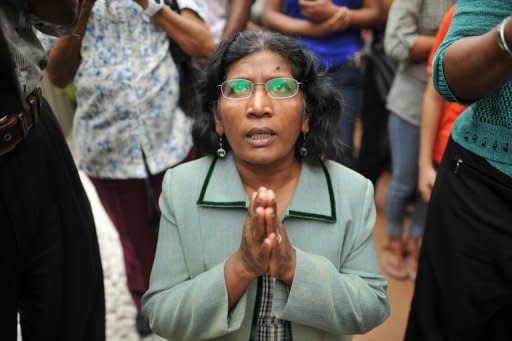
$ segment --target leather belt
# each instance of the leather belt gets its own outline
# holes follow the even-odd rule
[[[29,106],[29,110],[28,111],[16,114],[10,114],[0,117],[0,157],[5,154],[11,151],[28,135],[30,131],[35,125],[38,119],[42,101],[42,94],[40,88],[36,88],[31,94],[26,97],[26,100]]]

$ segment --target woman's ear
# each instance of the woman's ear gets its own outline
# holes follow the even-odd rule
[[[214,120],[216,133],[220,136],[224,135],[224,128],[223,124],[222,119],[218,110],[214,110],[214,112],[212,113]]]
[[[305,134],[307,134],[309,131],[309,124],[311,116],[311,113],[305,113],[301,128],[301,132]]]

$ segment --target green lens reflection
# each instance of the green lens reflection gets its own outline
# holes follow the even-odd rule
[[[266,89],[270,96],[278,98],[289,97],[295,95],[298,89],[297,83],[294,79],[282,78],[275,78],[267,81],[266,85]]]
[[[223,90],[226,96],[235,98],[248,97],[252,92],[252,82],[248,80],[242,79],[234,79],[226,82]]]

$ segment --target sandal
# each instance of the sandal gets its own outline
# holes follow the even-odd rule
[[[403,248],[401,239],[394,238],[390,238],[386,243],[382,252],[382,264],[383,270],[393,278],[399,280],[404,280],[409,277],[403,253]]]
[[[417,274],[418,264],[420,245],[420,241],[417,239],[409,239],[406,243],[406,256],[405,260],[407,272],[409,277],[412,281],[415,281]]]

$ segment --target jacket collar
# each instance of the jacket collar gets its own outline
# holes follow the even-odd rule
[[[329,173],[323,163],[320,167],[316,167],[303,163],[297,187],[288,207],[283,220],[290,217],[317,220],[327,222],[336,222],[335,198]],[[202,207],[235,208],[248,208],[248,198],[231,154],[232,153],[228,153],[225,159],[214,158],[203,182],[201,191],[198,199],[197,204]]]

